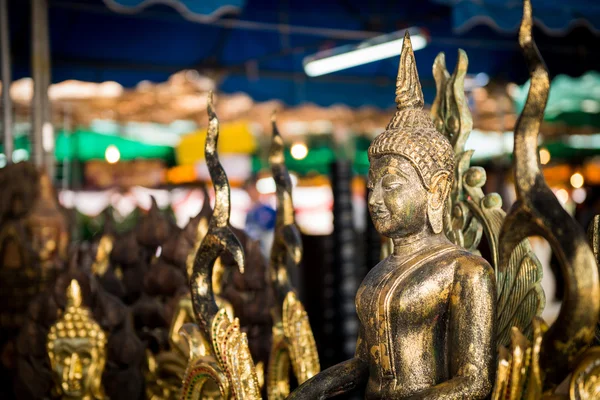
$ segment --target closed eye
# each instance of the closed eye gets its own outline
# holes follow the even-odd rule
[[[394,174],[387,174],[382,180],[382,187],[386,190],[392,190],[398,188],[398,187],[407,183],[407,180],[402,176]]]

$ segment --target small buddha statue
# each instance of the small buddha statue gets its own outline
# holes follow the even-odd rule
[[[42,169],[39,176],[39,195],[35,202],[28,216],[26,224],[26,228],[30,235],[30,243],[37,257],[37,261],[40,265],[42,274],[47,274],[61,267],[67,257],[67,249],[69,241],[69,230],[66,217],[61,210],[49,175]]]
[[[12,396],[4,391],[11,387],[12,376],[16,369],[17,355],[15,347],[18,333],[25,321],[30,302],[52,282],[65,265],[69,238],[68,219],[59,205],[49,176],[29,161],[8,165],[0,170],[0,185],[2,192],[0,203],[0,399]]]
[[[47,338],[47,349],[55,383],[56,394],[62,399],[76,399],[89,400],[105,398],[101,381],[106,359],[106,347],[107,339],[105,333],[91,315],[90,310],[82,306],[82,298],[79,284],[73,278],[67,290],[67,305],[63,315],[50,329]]]
[[[384,132],[375,138],[369,148],[368,207],[377,232],[393,241],[393,252],[370,271],[357,291],[356,304],[360,327],[355,358],[321,372],[303,384],[291,395],[290,399],[322,399],[334,396],[366,383],[365,398],[370,399],[479,399],[488,396],[493,384],[497,348],[495,343],[496,309],[495,273],[485,260],[451,243],[444,234],[445,207],[452,184],[454,165],[454,151],[447,138],[437,131],[429,114],[423,110],[424,102],[409,33],[404,38],[396,89],[397,111]]]

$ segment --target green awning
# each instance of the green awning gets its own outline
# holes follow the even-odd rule
[[[93,160],[104,159],[106,149],[111,145],[116,146],[120,153],[120,159],[124,161],[138,159],[161,159],[166,161],[170,165],[174,164],[174,149],[169,146],[148,144],[124,138],[119,136],[102,134],[84,130],[78,130],[72,133],[61,131],[57,134],[55,154],[57,161],[70,160],[88,161]]]
[[[13,158],[17,158],[20,160],[28,159],[28,154],[29,156],[31,148],[30,142],[27,136],[22,135],[14,138],[14,149]],[[4,154],[4,144],[0,142],[0,153]],[[20,153],[24,155],[22,157]]]
[[[587,126],[600,128],[600,73],[591,71],[577,78],[573,78],[565,75],[558,75],[552,82],[544,119],[549,122],[560,123],[576,127]],[[514,99],[517,113],[522,111],[528,93],[530,82],[528,81],[522,86],[518,87],[515,91]]]

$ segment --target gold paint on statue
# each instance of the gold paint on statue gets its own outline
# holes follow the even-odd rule
[[[102,329],[92,317],[88,308],[82,306],[82,299],[79,285],[76,280],[72,280],[67,290],[67,306],[62,316],[50,329],[47,340],[47,348],[57,393],[63,399],[79,399],[83,400],[104,399],[101,380],[106,360],[106,336]]]
[[[404,40],[396,92],[398,110],[384,133],[376,137],[369,149],[369,210],[377,231],[393,240],[393,253],[371,270],[360,287],[356,300],[361,329],[355,358],[318,373],[293,392],[287,399],[327,399],[367,383],[366,399],[401,398],[451,399],[476,398],[509,399],[593,399],[600,394],[600,353],[597,347],[584,351],[593,338],[600,309],[600,285],[597,265],[583,233],[558,203],[543,179],[537,158],[537,138],[549,90],[549,77],[531,36],[532,14],[530,0],[524,0],[524,14],[518,38],[533,76],[528,99],[516,126],[514,158],[517,202],[506,216],[501,209],[501,198],[495,193],[484,195],[485,170],[469,167],[471,154],[463,148],[473,123],[464,99],[463,86],[468,60],[461,50],[454,74],[447,73],[442,54],[433,65],[438,91],[433,109],[435,125],[422,110],[423,99],[408,34]],[[558,257],[566,282],[566,297],[557,322],[548,328],[538,316],[545,302],[540,285],[541,269],[526,239],[533,234],[545,237]],[[269,381],[281,394],[290,390],[287,379],[272,379],[272,371],[284,378],[294,353],[286,351],[285,336],[291,336],[275,312],[274,344]],[[211,338],[217,338],[212,355],[218,371],[226,361],[223,339],[234,324],[215,306],[196,316],[203,327],[212,320]],[[284,254],[295,262],[301,254],[297,232],[287,229],[276,235],[284,246],[271,254]],[[271,276],[279,301],[291,293],[286,264],[272,262]],[[498,291],[492,268],[475,254],[484,232],[490,244]],[[595,220],[589,234],[597,258],[599,222]],[[568,395],[554,389],[572,371]],[[196,264],[210,267],[217,255],[198,251],[198,256],[210,261]],[[280,203],[291,207],[291,191],[277,193]],[[283,226],[293,224],[293,213],[278,213]],[[272,162],[283,164],[282,153],[272,152]],[[303,308],[297,308],[295,321],[304,321]],[[275,174],[286,189],[286,174]],[[227,384],[240,383],[227,372]],[[286,324],[299,331],[308,329],[299,324]],[[195,374],[205,378],[215,371]],[[500,353],[495,365],[496,343]],[[289,306],[283,301],[283,315]],[[448,204],[452,213],[443,212]],[[494,371],[497,379],[492,391]],[[309,341],[300,346],[310,348]]]
[[[565,281],[565,296],[558,319],[543,335],[540,354],[540,366],[545,388],[560,384],[576,364],[578,358],[593,339],[600,308],[600,285],[598,275],[598,268],[583,231],[562,207],[546,183],[540,169],[538,157],[538,135],[548,97],[550,80],[545,66],[532,37],[532,12],[530,0],[525,0],[523,17],[519,33],[519,42],[529,67],[531,82],[527,100],[515,127],[514,148],[515,181],[517,200],[506,217],[499,238],[499,265],[503,269],[516,246],[529,236],[542,236],[548,241],[560,264]]]
[[[0,283],[0,328],[2,335],[0,346],[4,356],[2,362],[7,369],[14,361],[10,348],[15,344],[11,342],[21,328],[29,304],[34,297],[46,288],[48,283],[54,280],[57,273],[65,266],[69,236],[69,228],[66,216],[59,207],[50,179],[44,171],[27,162],[8,165],[0,170],[0,180],[3,191],[3,202],[0,208]]]
[[[580,359],[577,367],[571,377],[569,389],[570,400],[590,400],[600,398],[600,347],[596,346],[589,348]],[[600,266],[600,215],[596,215],[593,219],[588,229],[588,239],[598,265]],[[600,320],[596,327],[595,345],[600,344]]]
[[[485,234],[491,255],[491,262],[496,274],[498,324],[496,338],[498,346],[510,346],[511,329],[517,327],[527,338],[531,339],[533,318],[541,314],[545,304],[545,297],[541,286],[542,266],[532,250],[528,240],[523,240],[512,253],[507,266],[500,266],[498,249],[500,230],[506,214],[502,209],[502,198],[496,193],[484,194],[482,189],[486,181],[486,171],[480,167],[469,167],[473,150],[465,151],[464,146],[472,128],[472,119],[464,93],[464,79],[467,73],[468,59],[466,53],[459,49],[456,67],[451,76],[446,69],[444,53],[440,53],[434,61],[433,74],[436,81],[437,92],[432,111],[432,115],[437,128],[451,141],[454,149],[456,162],[453,185],[449,200],[449,210],[445,222],[445,231],[448,238],[454,243],[476,254],[483,234]]]
[[[290,392],[289,375],[290,364],[299,385],[321,371],[316,345],[308,317],[289,280],[288,268],[297,266],[302,257],[302,244],[299,232],[296,226],[292,198],[292,186],[290,177],[284,162],[284,151],[283,140],[279,133],[273,116],[272,124],[273,135],[269,158],[276,187],[277,211],[275,231],[270,260],[270,280],[275,294],[276,302],[272,312],[273,318],[273,342],[269,360],[267,393],[270,400],[285,399]]]
[[[600,215],[596,215],[593,219],[588,228],[588,239],[591,247],[594,254],[597,265],[600,266]],[[594,345],[600,345],[600,319],[596,325],[595,338]]]
[[[98,276],[103,276],[107,271],[109,267],[110,263],[110,255],[112,251],[114,243],[114,237],[110,234],[104,234],[100,239],[98,244],[98,248],[95,259],[92,265],[92,273]]]
[[[437,131],[429,115],[423,111],[423,98],[408,32],[404,39],[396,90],[397,110],[385,132],[375,138],[369,149],[370,166],[368,179],[369,195],[368,205],[372,220],[378,232],[393,240],[393,253],[371,270],[359,288],[356,298],[357,311],[360,322],[360,333],[355,358],[324,371],[308,381],[289,397],[325,399],[350,389],[367,380],[366,399],[412,398],[461,399],[485,398],[491,390],[495,363],[496,294],[493,271],[487,262],[450,242],[444,234],[444,216],[454,171],[454,152],[451,143]]]
[[[38,257],[38,261],[42,269],[51,268],[56,264],[56,259],[62,260],[66,259],[69,236],[67,222],[58,205],[50,177],[44,171],[40,171],[39,196],[35,202],[31,211],[27,219],[26,226],[31,234],[30,244]]]
[[[578,366],[573,373],[570,383],[569,392],[570,400],[592,400],[600,398],[600,347],[591,347],[584,355]]]
[[[193,309],[197,325],[191,324],[183,327],[183,331],[188,341],[190,355],[181,392],[181,399],[201,399],[205,389],[213,389],[207,386],[212,382],[212,387],[217,386],[223,399],[260,399],[260,391],[254,363],[251,357],[245,333],[241,332],[237,318],[232,321],[224,308],[219,308],[216,302],[212,282],[214,263],[225,252],[229,252],[242,273],[244,268],[244,257],[243,248],[229,227],[230,209],[230,189],[227,177],[218,159],[217,148],[219,122],[214,111],[211,92],[208,99],[209,126],[205,146],[205,157],[215,190],[215,207],[205,236],[195,256],[190,282]],[[206,354],[202,342],[205,337],[210,343],[210,353]]]
[[[189,351],[186,342],[179,333],[184,324],[195,321],[191,296],[191,294],[187,294],[180,299],[170,327],[169,339],[172,348],[176,348],[187,358]],[[222,277],[224,270],[220,257],[215,262],[212,275],[212,284],[216,302],[219,309],[224,308],[231,320],[235,317],[233,307],[227,300],[220,296],[222,289]],[[203,215],[198,224],[196,236],[196,241],[186,260],[186,264],[188,275],[188,280],[191,279],[196,254],[202,242],[208,231],[209,218]],[[205,194],[204,201],[201,213],[206,215],[211,212],[207,191]],[[204,354],[208,354],[210,344],[206,338],[204,344],[206,350],[202,351]]]
[[[192,300],[189,292],[180,298],[174,313],[169,330],[169,340],[170,350],[154,355],[149,351],[147,355],[148,359],[147,390],[150,400],[166,400],[178,398],[181,387],[181,383],[184,379],[191,351],[198,356],[204,357],[211,355],[211,344],[205,335],[198,329],[184,326],[195,321]],[[193,265],[196,253],[208,229],[209,217],[212,212],[206,191],[204,203],[200,213],[201,217],[196,230],[196,241],[186,260],[187,270],[189,279],[193,270]],[[230,319],[233,320],[234,314],[232,305],[224,299],[217,295],[220,291],[222,276],[217,273],[218,267],[223,270],[219,257],[215,263],[212,280],[217,304],[219,308],[225,309]],[[221,393],[219,387],[211,381],[207,381],[202,390],[202,400],[221,399]],[[193,349],[189,348],[192,342]],[[192,329],[185,333],[186,329]]]
[[[509,400],[532,399],[540,399],[542,395],[542,378],[539,366],[539,358],[541,347],[542,335],[548,328],[541,319],[535,318],[533,324],[533,341],[531,342],[516,328],[511,328],[511,338],[510,351],[501,346],[500,351],[496,376],[496,383],[492,395],[492,400]]]
[[[557,321],[549,328],[537,319],[533,321],[533,343],[528,342],[516,327],[512,329],[511,351],[501,348],[493,400],[508,399],[575,399],[594,398],[600,391],[598,384],[598,356],[596,348],[592,348],[581,358],[582,353],[593,338],[593,331],[598,318],[600,295],[597,266],[582,231],[560,205],[546,184],[539,167],[537,151],[537,138],[549,91],[549,76],[531,35],[532,23],[532,12],[530,0],[525,0],[523,17],[519,34],[519,41],[528,63],[532,79],[527,102],[515,128],[515,144],[514,155],[517,201],[507,216],[499,237],[499,264],[503,269],[511,253],[523,239],[531,235],[539,235],[547,239],[558,258],[564,275],[566,295]],[[572,375],[569,395],[561,394],[556,388],[579,362],[579,366]],[[594,248],[594,226],[589,234]],[[519,297],[510,295],[510,302],[519,301]],[[517,286],[517,292],[522,291],[522,287]]]

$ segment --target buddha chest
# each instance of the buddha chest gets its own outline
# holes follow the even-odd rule
[[[361,336],[363,356],[367,358],[371,367],[371,376],[369,386],[377,386],[373,390],[380,392],[386,387],[393,387],[396,382],[410,382],[408,389],[430,386],[447,377],[447,335],[448,305],[454,280],[454,263],[448,261],[446,255],[452,252],[454,246],[442,245],[424,251],[402,262],[399,257],[391,256],[383,261],[369,273],[362,283],[356,298],[357,311],[361,325]]]

